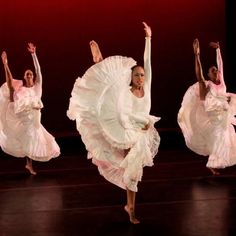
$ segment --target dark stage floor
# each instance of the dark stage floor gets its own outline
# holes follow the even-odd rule
[[[136,214],[141,221],[140,225],[131,225],[123,208],[126,196],[125,191],[105,181],[98,173],[97,168],[88,161],[84,151],[79,152],[68,150],[58,158],[45,163],[35,163],[35,167],[38,172],[37,176],[30,176],[24,169],[24,160],[7,156],[1,152],[0,165],[0,236],[73,236],[95,235],[108,236],[129,236],[133,235],[156,236],[160,235],[187,236],[221,236],[236,235],[236,168],[233,167],[223,170],[220,176],[214,177],[205,167],[205,159],[196,155],[185,148],[181,148],[173,150],[164,149],[160,151],[156,158],[154,167],[145,167],[143,180],[139,185]]]

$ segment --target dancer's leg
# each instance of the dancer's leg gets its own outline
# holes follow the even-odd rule
[[[26,158],[26,163],[25,167],[32,175],[36,175],[37,174],[34,170],[32,164],[32,159],[31,159],[27,157]]]
[[[127,189],[127,203],[125,207],[124,208],[127,213],[128,213],[130,220],[131,223],[135,224],[139,224],[140,222],[137,218],[136,220],[135,213],[135,204],[136,192],[134,192],[130,190]]]

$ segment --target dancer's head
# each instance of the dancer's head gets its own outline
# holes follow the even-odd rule
[[[145,74],[144,69],[143,67],[139,65],[136,65],[130,69],[132,70],[131,77],[131,86],[134,87],[138,88],[143,87],[145,79]]]
[[[27,69],[24,74],[24,78],[26,86],[27,87],[32,87],[34,84],[34,75],[32,71],[33,70]]]
[[[219,72],[216,66],[211,66],[208,70],[208,75],[207,73],[209,80],[218,85],[219,83],[220,85],[220,81]]]

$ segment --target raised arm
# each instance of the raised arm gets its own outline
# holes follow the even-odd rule
[[[197,79],[199,83],[199,88],[200,98],[201,100],[205,100],[205,98],[207,91],[206,82],[204,77],[203,74],[200,58],[200,48],[198,39],[195,39],[193,42],[193,47],[195,58],[195,72]]]
[[[221,55],[219,42],[210,42],[209,46],[210,44],[210,48],[211,47],[215,49],[216,49],[216,57],[218,70],[222,73],[223,73],[223,63]]]
[[[13,98],[14,92],[13,82],[13,78],[10,70],[8,64],[7,55],[5,51],[3,51],[1,56],[4,67],[6,80],[7,85],[9,89],[10,95],[10,101],[13,102],[14,100],[14,96]]]
[[[30,43],[28,43],[28,50],[31,54],[32,56],[35,69],[36,76],[35,80],[35,84],[37,88],[38,92],[37,90],[38,96],[40,96],[41,98],[42,92],[42,77],[40,65],[38,59],[36,55],[36,48],[34,44]]]
[[[145,77],[146,83],[144,84],[147,84],[149,89],[151,88],[151,80],[152,76],[151,63],[151,38],[152,34],[151,29],[145,22],[143,22],[145,34],[145,42],[144,59],[144,63]]]
[[[216,58],[218,71],[220,75],[220,80],[222,85],[225,86],[224,78],[223,73],[223,62],[221,54],[219,42],[210,42],[210,44],[209,44],[211,47],[216,49]]]

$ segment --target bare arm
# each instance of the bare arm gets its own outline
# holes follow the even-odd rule
[[[9,88],[10,96],[10,101],[13,102],[14,100],[14,96],[13,98],[14,93],[14,89],[12,81],[13,79],[11,72],[8,65],[7,55],[5,51],[3,51],[1,56],[4,67],[6,80],[8,88]]]
[[[223,62],[220,50],[219,46],[216,50],[217,64],[218,69],[223,76]]]
[[[199,88],[200,98],[201,100],[205,100],[205,97],[207,93],[207,90],[205,78],[204,78],[201,64],[200,57],[200,48],[198,39],[195,39],[193,42],[193,47],[195,58],[195,72],[197,79],[199,83]]]
[[[216,57],[218,70],[223,73],[223,63],[221,55],[219,42],[210,42],[209,46],[210,44],[210,48],[211,47],[215,49],[216,49]]]
[[[212,48],[216,49],[216,56],[217,66],[220,76],[220,81],[223,86],[225,86],[224,78],[223,73],[223,62],[220,49],[220,45],[219,42],[210,42],[210,44],[209,44]]]

